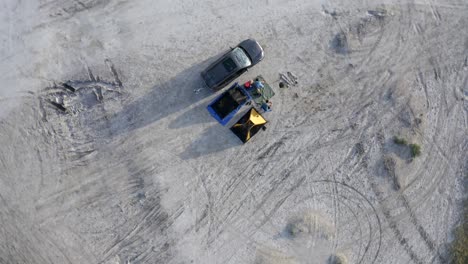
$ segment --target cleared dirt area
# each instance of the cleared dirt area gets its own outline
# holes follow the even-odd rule
[[[55,1],[37,0],[25,1],[3,0],[0,7],[0,263],[302,263],[447,263],[453,228],[460,220],[468,167],[468,3],[462,0],[346,1],[291,0],[237,1],[227,0]],[[254,38],[265,48],[265,59],[237,80],[242,82],[261,74],[275,90],[271,112],[264,113],[268,126],[244,146],[229,129],[218,124],[205,109],[208,103],[218,95],[202,87],[201,71],[224,51],[247,38]],[[298,77],[298,85],[279,89],[280,74],[290,71]],[[414,158],[408,145],[394,143],[395,135],[421,147],[421,154]]]

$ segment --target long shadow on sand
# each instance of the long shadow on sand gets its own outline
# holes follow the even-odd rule
[[[225,127],[212,121],[214,121],[206,110],[206,104],[195,105],[205,98],[214,94],[214,92],[206,88],[197,93],[193,91],[205,86],[199,73],[213,61],[221,55],[221,53],[209,59],[186,69],[170,80],[162,84],[152,87],[148,93],[127,104],[123,105],[123,109],[116,113],[108,115],[104,119],[97,121],[100,123],[96,128],[102,130],[107,130],[111,137],[127,134],[156,122],[174,113],[190,108],[189,110],[181,114],[169,124],[168,129],[176,129],[188,127],[197,124],[209,122],[213,122],[213,125],[203,131],[200,137],[195,139],[180,156],[184,159],[196,158],[205,155],[241,145],[240,140]]]
[[[231,148],[242,145],[242,143],[228,128],[223,126],[219,124],[216,124],[205,129],[201,136],[193,141],[185,150],[185,151],[180,154],[180,158],[184,160],[198,158],[198,157],[219,152]]]
[[[204,87],[203,81],[199,73],[214,60],[220,56],[220,54],[201,63],[194,65],[178,74],[173,78],[166,82],[152,87],[148,93],[123,106],[123,109],[116,113],[108,115],[105,119],[105,123],[101,123],[101,128],[106,128],[110,130],[111,137],[121,135],[146,126],[158,121],[172,114],[187,108],[205,98],[213,94],[213,92],[207,88],[203,89],[199,93],[195,93],[194,90]],[[198,114],[184,120],[183,124],[174,125],[170,128],[176,128],[182,126],[188,126],[192,124],[208,122],[211,121],[208,116]],[[203,107],[197,107],[192,111],[201,111]]]

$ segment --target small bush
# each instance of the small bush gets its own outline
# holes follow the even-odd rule
[[[421,149],[420,145],[416,144],[409,144],[407,140],[403,138],[397,137],[399,136],[394,136],[393,140],[395,144],[407,146],[409,146],[411,152],[411,156],[414,158],[421,155]]]
[[[468,199],[465,199],[464,206],[464,211],[463,220],[460,226],[455,229],[455,239],[451,246],[451,254],[452,259],[451,263],[456,264],[464,264],[468,263]]]
[[[404,138],[400,138],[397,136],[395,136],[393,140],[395,144],[402,145],[407,145],[408,143]]]
[[[290,238],[295,238],[307,234],[315,237],[329,240],[333,235],[333,230],[332,226],[330,226],[328,222],[323,219],[319,216],[312,213],[307,213],[301,217],[293,219],[288,223],[285,230]]]
[[[455,230],[456,234],[455,233],[456,239],[452,246],[452,256],[453,258],[452,263],[455,264],[464,264],[468,263],[468,224],[464,222],[464,224],[460,226]]]
[[[287,225],[286,229],[288,233],[291,237],[296,237],[301,233],[304,231],[302,230],[295,225],[296,224],[291,223]]]
[[[411,154],[413,158],[419,156],[421,153],[421,147],[417,144],[411,144],[409,145],[411,152]]]

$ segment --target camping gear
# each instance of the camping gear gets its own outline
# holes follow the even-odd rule
[[[214,100],[207,106],[209,112],[217,121],[223,125],[223,126],[227,124],[240,109],[241,107],[252,99],[249,93],[240,85],[236,81],[229,89]]]
[[[262,110],[264,110],[264,112],[270,112],[271,110],[271,103],[267,102],[265,104],[264,102],[261,106]]]
[[[298,85],[298,80],[297,76],[293,74],[294,73],[288,71],[286,75],[282,73],[279,73],[280,77],[280,82],[284,82],[285,83],[287,88],[289,88],[289,86],[294,86]],[[283,83],[283,87],[279,87],[282,88],[284,87],[284,84]]]
[[[255,90],[255,86],[247,90],[253,101],[260,107],[264,103],[275,95],[274,91],[261,75],[260,75],[255,78],[255,81],[259,81],[263,84],[262,86],[264,87],[259,87]]]
[[[253,107],[249,110],[230,128],[233,133],[244,143],[248,141],[261,129],[262,129],[267,122],[260,113],[259,113]]]
[[[280,76],[280,80],[281,80],[287,84],[288,86],[292,86],[295,85],[293,81],[288,78],[287,76],[281,73],[279,74]]]
[[[291,72],[288,71],[287,74],[290,80],[291,80],[295,83],[293,84],[296,85],[298,84],[297,78],[298,79],[296,75],[295,75]]]

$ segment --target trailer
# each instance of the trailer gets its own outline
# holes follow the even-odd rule
[[[223,93],[210,103],[207,107],[208,112],[220,123],[224,126],[228,123],[241,108],[244,105],[248,102],[252,100],[251,95],[246,91],[244,87],[235,82],[229,89]]]
[[[227,90],[211,102],[207,107],[208,112],[220,123],[224,126],[235,116],[244,105],[249,104],[253,104],[258,109],[262,109],[262,106],[267,103],[269,99],[275,95],[274,91],[261,75],[254,78],[254,82],[250,81],[242,85],[236,82]],[[254,85],[258,81],[262,83],[260,86]]]

